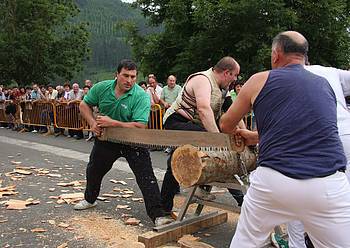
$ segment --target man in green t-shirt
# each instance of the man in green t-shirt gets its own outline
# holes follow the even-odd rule
[[[97,137],[101,135],[102,128],[111,127],[121,127],[130,128],[131,133],[133,128],[145,128],[147,124],[150,110],[150,98],[139,85],[135,84],[137,76],[137,68],[135,63],[130,60],[122,60],[118,66],[115,80],[110,80],[101,82],[93,86],[80,105],[80,112],[90,125],[91,129]],[[90,155],[90,159],[86,171],[87,182],[84,199],[73,207],[77,210],[84,210],[96,206],[96,200],[100,191],[101,182],[105,174],[111,169],[114,162],[121,157],[125,157],[136,178],[137,183],[143,195],[147,213],[152,220],[157,226],[169,223],[173,220],[166,215],[161,205],[160,193],[155,175],[152,166],[149,151],[144,148],[105,141],[101,141],[96,139]],[[92,110],[92,106],[98,106],[101,116],[94,118]]]
[[[161,94],[160,101],[165,108],[166,109],[168,109],[175,100],[180,93],[182,88],[178,85],[176,83],[176,78],[174,75],[170,75],[167,80],[167,86],[164,87]]]

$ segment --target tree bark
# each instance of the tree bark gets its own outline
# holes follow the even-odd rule
[[[185,145],[176,149],[173,155],[171,163],[172,163],[172,171],[174,176],[181,186],[188,187],[216,182],[225,183],[231,183],[236,181],[234,175],[236,174],[240,176],[244,174],[238,159],[237,152],[233,151],[202,151],[191,145]],[[251,151],[246,146],[244,151],[240,153],[240,157],[249,173],[256,168],[256,154]]]

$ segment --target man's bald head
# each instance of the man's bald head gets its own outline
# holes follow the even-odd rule
[[[286,31],[278,34],[273,40],[272,45],[272,49],[280,48],[279,49],[285,54],[291,54],[291,53],[303,55],[307,55],[308,49],[308,42],[304,36],[297,32],[293,31]]]

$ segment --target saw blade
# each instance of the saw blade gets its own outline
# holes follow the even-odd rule
[[[202,149],[200,150],[231,150],[240,151],[244,149],[244,144],[243,149],[238,147],[232,136],[222,133],[214,133],[195,131],[163,130],[151,129],[129,128],[112,127],[110,128],[105,128],[101,137],[100,140],[110,141],[111,142],[150,148],[168,148],[166,147],[176,148],[183,145],[189,144]]]

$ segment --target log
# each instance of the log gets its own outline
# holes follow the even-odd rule
[[[234,176],[236,174],[242,177],[243,173],[236,151],[202,151],[195,147],[190,145],[185,145],[178,148],[174,151],[171,163],[173,175],[182,187],[191,187],[197,185],[202,185],[214,182],[229,183],[237,182]],[[246,146],[244,150],[240,155],[241,160],[243,161],[248,172],[253,171],[256,167],[256,160],[257,156]]]

